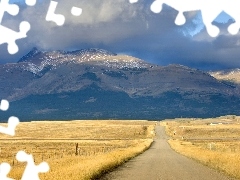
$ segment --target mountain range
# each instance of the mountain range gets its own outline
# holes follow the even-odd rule
[[[9,116],[14,115],[19,117],[22,121],[39,120],[84,119],[150,119],[150,120],[181,117],[212,117],[229,114],[240,115],[239,111],[240,107],[240,88],[237,79],[232,77],[226,78],[226,73],[235,74],[240,72],[238,70],[225,72],[206,72],[180,65],[173,64],[166,66],[161,66],[149,63],[134,57],[126,55],[119,55],[105,50],[93,48],[74,51],[41,51],[34,47],[29,53],[24,56],[16,63],[12,63],[0,65],[0,99],[6,99],[10,101],[10,109],[6,112],[0,114],[0,121],[6,121]]]

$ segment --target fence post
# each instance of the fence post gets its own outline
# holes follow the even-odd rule
[[[78,153],[78,143],[75,144],[76,146],[75,154],[77,157]]]

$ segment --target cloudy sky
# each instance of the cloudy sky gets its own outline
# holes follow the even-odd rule
[[[11,0],[12,3],[17,3],[20,7],[20,13],[16,16],[12,16],[5,13],[1,24],[18,32],[20,22],[24,20],[30,22],[31,28],[27,38],[17,41],[20,51],[14,55],[8,55],[6,44],[0,45],[0,64],[17,62],[20,58],[34,47],[44,50],[74,50],[88,48],[102,48],[117,53],[128,54],[159,65],[177,64],[181,64],[195,68],[207,70],[211,69],[240,68],[240,34],[232,36],[228,33],[227,28],[234,20],[224,13],[217,17],[213,23],[219,27],[221,31],[220,35],[215,38],[209,36],[203,24],[200,11],[184,13],[188,21],[182,26],[177,26],[174,22],[178,12],[165,4],[161,13],[155,14],[149,9],[153,0],[139,0],[139,2],[132,4],[127,0],[55,0],[59,2],[56,11],[57,14],[61,14],[65,16],[66,20],[64,26],[58,26],[53,22],[47,22],[45,19],[50,2],[50,0],[37,0],[37,4],[33,7],[27,7],[23,1]],[[71,8],[74,6],[82,8],[82,15],[78,17],[71,15]]]

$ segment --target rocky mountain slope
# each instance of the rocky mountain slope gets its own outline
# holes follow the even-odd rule
[[[164,67],[148,63],[142,60],[126,55],[119,55],[100,49],[88,49],[69,52],[59,51],[44,52],[34,48],[29,53],[20,59],[18,63],[0,65],[0,99],[7,99],[11,101],[11,109],[0,118],[3,119],[11,114],[15,114],[24,120],[49,119],[110,119],[114,118],[123,119],[157,119],[179,117],[202,117],[215,116],[229,114],[237,114],[240,106],[239,88],[231,84],[220,81],[216,79],[208,73],[198,70],[179,65],[170,65]]]

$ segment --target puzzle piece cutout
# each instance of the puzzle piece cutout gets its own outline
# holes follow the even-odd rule
[[[9,4],[9,0],[1,0],[0,3],[0,44],[8,43],[8,51],[10,54],[14,54],[18,52],[18,47],[16,43],[16,40],[24,38],[28,37],[27,36],[27,34],[31,27],[29,23],[25,21],[21,22],[19,26],[19,32],[16,32],[6,27],[1,25],[2,20],[5,12],[9,13],[10,15],[15,16],[19,13],[19,6],[15,4]],[[64,24],[65,20],[65,16],[61,14],[56,14],[55,11],[57,7],[58,3],[58,2],[54,1],[50,1],[50,3],[48,11],[46,17],[46,21],[51,21],[55,22],[58,26],[62,26]],[[75,16],[80,16],[82,13],[82,9],[77,7],[73,6],[71,10],[72,15]],[[36,0],[25,0],[25,3],[29,6],[33,6],[36,4]]]
[[[228,28],[228,32],[233,35],[235,35],[239,32],[240,26],[240,13],[239,9],[240,5],[240,1],[236,0],[224,0],[212,1],[190,0],[156,0],[152,3],[151,8],[151,10],[155,13],[160,13],[162,9],[163,4],[165,4],[173,8],[178,11],[178,14],[175,20],[175,24],[177,25],[181,25],[185,24],[186,20],[186,19],[183,13],[185,12],[192,11],[196,11],[201,10],[202,18],[205,25],[207,31],[210,36],[215,37],[219,34],[220,31],[218,27],[212,24],[212,23],[216,18],[216,17],[224,11],[226,13],[232,17],[235,21],[235,23],[231,24]],[[130,3],[134,3],[138,2],[138,0],[129,0]]]
[[[186,19],[183,13],[188,11],[192,11],[201,10],[203,22],[205,25],[207,31],[210,36],[215,37],[219,34],[220,31],[218,27],[212,24],[212,23],[220,13],[224,11],[225,12],[233,18],[235,19],[235,23],[231,24],[228,28],[229,33],[233,35],[237,34],[239,32],[240,24],[240,13],[239,9],[240,5],[240,1],[234,0],[225,0],[211,1],[189,0],[182,0],[184,1],[176,0],[155,0],[151,6],[151,10],[156,13],[160,12],[163,4],[166,4],[177,10],[179,12],[176,18],[175,23],[178,25],[183,25],[186,21]]]
[[[19,123],[19,119],[17,117],[11,116],[8,120],[8,127],[4,127],[0,126],[0,133],[2,133],[13,136],[15,135],[15,131],[16,127]],[[4,111],[8,110],[9,106],[9,102],[6,100],[1,100],[0,109],[0,110]]]
[[[5,111],[7,111],[9,107],[9,102],[8,101],[3,99],[4,100],[1,100],[0,106],[0,110]]]
[[[8,120],[8,125],[9,126],[5,127],[0,126],[0,133],[3,133],[8,135],[13,136],[15,135],[15,131],[16,127],[19,123],[19,119],[17,117],[11,116]]]
[[[25,0],[26,4],[29,6],[34,6],[36,4],[36,0]]]
[[[53,1],[51,1],[49,7],[46,17],[46,21],[50,21],[55,22],[58,26],[62,26],[64,24],[65,20],[65,16],[61,14],[56,14],[55,11],[57,7],[58,3],[59,2]],[[71,14],[75,16],[80,16],[82,13],[82,9],[77,7],[73,6],[71,10]]]
[[[9,0],[1,0],[0,5],[0,33],[1,31],[0,38],[0,44],[8,43],[8,51],[10,54],[14,54],[18,52],[18,47],[15,41],[19,39],[21,39],[27,37],[27,33],[30,29],[30,25],[28,22],[24,21],[21,22],[19,26],[19,32],[16,32],[2,25],[1,25],[4,14],[6,12],[13,16],[16,16],[19,12],[19,6],[15,4],[9,4]],[[36,0],[27,0],[25,1],[27,5],[32,6],[36,4]]]
[[[11,166],[7,163],[1,163],[0,166],[0,180],[14,180],[14,179],[7,177],[7,176],[11,169]]]
[[[58,3],[58,2],[55,1],[51,1],[50,4],[46,17],[46,21],[51,21],[55,22],[58,26],[62,26],[63,25],[65,21],[65,17],[63,15],[59,14],[55,14],[55,11],[57,7]]]
[[[77,7],[72,7],[71,11],[72,15],[76,16],[80,16],[82,13],[82,9]]]
[[[13,4],[9,4],[9,0],[1,0],[0,5],[0,23],[1,23],[5,12],[8,12],[10,15],[15,16],[19,13],[19,7],[17,5]]]
[[[14,54],[18,52],[19,49],[15,41],[18,39],[26,38],[27,37],[27,33],[30,29],[30,24],[28,22],[24,21],[20,23],[19,30],[21,31],[17,32],[16,32],[4,26],[0,25],[0,33],[1,31],[0,38],[0,44],[8,43],[8,51],[10,54]]]
[[[134,3],[138,2],[138,0],[129,0],[130,3]]]
[[[35,165],[33,157],[31,154],[28,154],[23,151],[19,151],[16,156],[16,159],[21,162],[27,162],[27,164],[23,174],[21,180],[40,180],[38,174],[40,173],[44,173],[49,171],[49,167],[48,163],[44,162],[40,163],[39,165]]]

